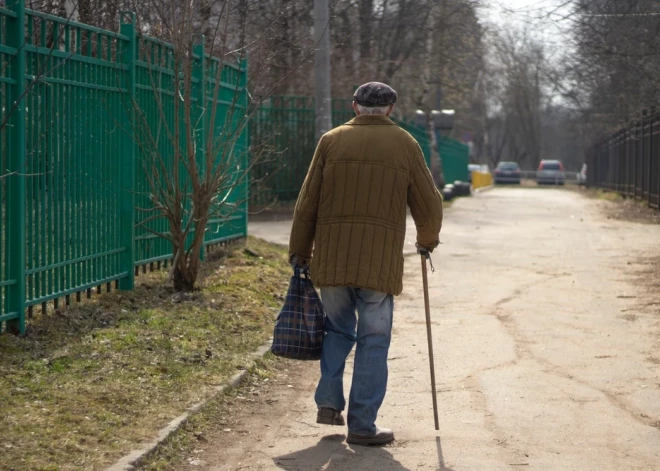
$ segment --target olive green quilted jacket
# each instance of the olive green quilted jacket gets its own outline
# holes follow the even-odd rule
[[[433,250],[438,244],[443,215],[441,195],[436,188],[420,147],[414,138],[387,117],[376,115],[361,115],[325,134],[320,140],[296,204],[289,248],[290,256],[296,254],[299,259],[311,262],[311,276],[316,287],[351,286],[397,295],[402,292],[403,264],[403,250],[407,211],[409,207],[417,228],[417,243]]]

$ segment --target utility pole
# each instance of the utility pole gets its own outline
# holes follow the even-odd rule
[[[329,13],[329,9],[328,0],[314,0],[314,40],[316,45],[315,56],[315,112],[315,135],[317,143],[321,136],[332,129],[332,108],[330,83],[331,79],[330,64]]]
[[[65,0],[65,12],[67,20],[76,22],[79,21],[79,13],[77,1],[73,0]]]

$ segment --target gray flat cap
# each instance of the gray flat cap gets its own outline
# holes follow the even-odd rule
[[[397,94],[395,90],[388,85],[380,82],[369,82],[360,86],[355,92],[353,98],[355,102],[363,106],[370,107],[377,107],[388,106],[397,102]]]

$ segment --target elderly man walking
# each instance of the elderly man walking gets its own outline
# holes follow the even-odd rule
[[[443,215],[441,195],[436,188],[420,147],[414,138],[388,118],[398,96],[386,83],[368,82],[355,91],[353,107],[357,117],[321,137],[296,205],[289,247],[292,264],[311,265],[311,277],[320,294],[326,311],[325,334],[321,359],[321,378],[314,396],[318,407],[317,423],[344,426],[343,412],[346,404],[343,389],[343,375],[347,356],[357,343],[348,408],[348,443],[359,445],[384,445],[394,440],[393,431],[375,426],[375,421],[386,392],[388,375],[387,360],[393,322],[393,296],[402,293],[404,239],[408,206],[416,225],[418,247],[432,251],[438,244]]]

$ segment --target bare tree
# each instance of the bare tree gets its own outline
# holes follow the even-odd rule
[[[575,84],[587,92],[590,111],[607,127],[616,126],[638,116],[642,108],[657,104],[660,99],[660,88],[657,83],[657,76],[660,71],[660,10],[656,1],[645,0],[581,0],[576,7],[573,18],[576,25],[575,36],[577,54],[570,71],[575,77],[582,79]]]
[[[215,221],[228,221],[239,211],[244,211],[247,203],[246,187],[251,169],[262,160],[258,149],[248,149],[245,131],[252,113],[259,108],[263,100],[295,71],[297,66],[313,53],[313,46],[306,49],[303,57],[275,82],[259,87],[259,83],[271,64],[270,38],[267,33],[253,39],[246,32],[250,19],[247,3],[226,1],[181,3],[176,0],[154,0],[138,16],[142,22],[138,30],[153,30],[152,23],[159,25],[159,41],[141,37],[137,52],[142,72],[141,91],[133,95],[129,105],[133,118],[130,132],[140,151],[141,164],[148,181],[148,188],[141,195],[142,204],[137,204],[139,227],[171,242],[173,251],[172,281],[176,290],[187,291],[194,289],[210,224]],[[261,90],[261,96],[249,104],[247,86]],[[251,74],[248,82],[245,68],[245,57],[251,52]],[[144,107],[139,94],[144,92],[146,88],[151,92],[151,98]],[[261,58],[261,62],[254,60],[254,54]]]
[[[492,38],[493,53],[488,68],[488,78],[485,83],[489,93],[486,125],[490,142],[486,149],[490,165],[495,165],[506,152],[506,160],[514,160],[529,168],[535,168],[541,158],[542,144],[541,119],[545,107],[548,103],[545,75],[546,57],[543,45],[526,30],[495,33]]]
[[[144,38],[138,41],[137,59],[145,64],[152,98],[145,107],[137,94],[131,97],[132,118],[132,136],[139,147],[142,165],[148,181],[148,206],[138,206],[140,227],[166,239],[172,244],[174,260],[171,275],[175,290],[191,291],[195,286],[209,221],[215,218],[226,218],[243,203],[233,196],[245,183],[248,167],[247,146],[241,146],[240,140],[246,125],[246,84],[239,70],[246,50],[240,47],[236,53],[229,51],[230,36],[228,2],[217,2],[211,5],[164,0],[150,3],[149,15],[141,15],[151,23],[155,14],[161,27],[158,36],[172,46]],[[167,220],[167,231],[153,221]],[[202,31],[211,35],[205,42]],[[209,17],[215,24],[209,27]],[[207,55],[204,42],[209,45]]]
[[[566,107],[570,109],[583,138],[590,142],[604,132],[611,131],[640,116],[642,108],[657,106],[660,99],[660,88],[657,84],[657,76],[660,71],[660,8],[656,0],[566,0],[557,2],[554,7],[545,7],[529,12],[529,19],[539,28],[551,27],[564,29],[568,44],[562,56],[546,70],[548,79],[552,84],[554,93],[562,97]]]

